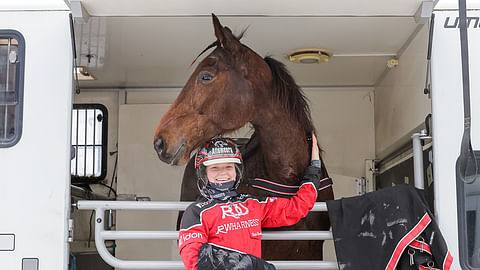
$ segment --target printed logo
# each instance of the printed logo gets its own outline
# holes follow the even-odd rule
[[[198,233],[194,232],[192,233],[184,234],[179,236],[179,246],[181,246],[184,242],[189,240],[192,239],[203,239],[203,237],[201,233]]]
[[[232,147],[226,142],[222,141],[218,141],[214,142],[214,148],[210,149],[209,154],[212,155],[230,154],[234,154],[233,151]]]
[[[212,202],[209,200],[204,202],[198,203],[195,205],[199,208],[201,208],[210,203]]]
[[[467,28],[480,28],[480,23],[479,25],[480,18],[478,17],[466,17],[466,20]],[[459,28],[459,17],[455,17],[455,19],[451,21],[451,17],[446,17],[444,24],[444,28]]]
[[[240,216],[247,215],[249,212],[248,208],[246,208],[243,204],[239,202],[239,203],[225,205],[221,205],[220,207],[222,210],[222,219],[226,219],[224,218],[228,216],[239,220]]]
[[[252,232],[251,235],[253,237],[262,236],[262,232]]]
[[[228,223],[217,226],[217,231],[216,233],[217,235],[221,233],[226,234],[230,232],[231,231],[246,229],[253,227],[259,227],[260,225],[260,220],[258,219],[249,219],[251,220],[246,220]],[[260,233],[252,233],[252,237],[254,234],[259,235],[261,235],[261,231]]]
[[[214,143],[215,147],[227,147],[228,145],[226,142],[222,141],[217,141],[215,142]]]

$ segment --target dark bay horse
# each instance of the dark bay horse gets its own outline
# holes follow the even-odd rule
[[[212,14],[214,29],[217,40],[207,48],[216,47],[197,67],[175,101],[161,119],[154,136],[154,147],[161,161],[174,165],[182,165],[188,162],[192,153],[213,137],[234,131],[249,123],[254,127],[254,135],[243,147],[242,152],[245,167],[244,178],[239,188],[240,192],[253,194],[257,196],[278,196],[248,185],[249,180],[255,177],[267,179],[285,185],[298,185],[310,160],[311,145],[308,138],[314,129],[305,97],[282,63],[268,57],[264,59],[239,41],[228,27],[223,27],[216,16]],[[317,260],[323,257],[323,241],[265,241],[262,245],[262,257],[269,260],[295,259],[300,260]],[[297,225],[281,229],[292,230],[328,230],[330,226],[327,213],[311,212],[308,216],[300,221]],[[196,177],[192,159],[186,168],[182,184],[181,201],[195,201],[199,195],[196,183]],[[318,201],[334,199],[331,187],[319,192]],[[324,174],[328,176],[325,169]]]

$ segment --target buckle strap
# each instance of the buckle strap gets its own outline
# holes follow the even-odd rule
[[[426,252],[432,255],[431,249],[429,245],[423,241],[419,240],[413,240],[409,245],[410,247],[421,251],[422,252]]]

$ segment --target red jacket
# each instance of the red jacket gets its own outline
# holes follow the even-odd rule
[[[182,219],[178,245],[182,259],[187,270],[197,269],[197,262],[198,252],[203,243],[207,242],[221,247],[261,257],[261,245],[262,227],[278,227],[296,224],[301,218],[305,217],[312,208],[317,198],[317,191],[320,184],[319,173],[320,168],[309,167],[304,181],[296,195],[288,199],[284,198],[270,197],[259,199],[250,195],[242,194],[231,198],[227,201],[211,200],[203,199],[192,204],[186,209]],[[313,171],[313,175],[308,173]]]

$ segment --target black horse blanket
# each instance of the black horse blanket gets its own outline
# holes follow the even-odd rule
[[[409,185],[400,185],[391,188],[387,188],[360,196],[331,201],[327,201],[328,211],[331,223],[339,270],[357,270],[361,269],[378,270],[442,269],[446,270],[450,269],[453,259],[427,205],[423,192]]]

